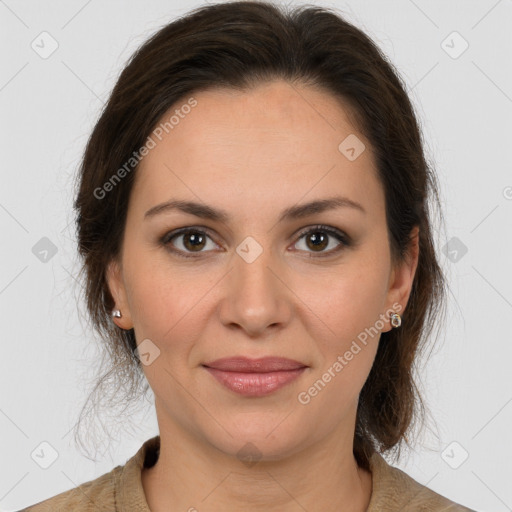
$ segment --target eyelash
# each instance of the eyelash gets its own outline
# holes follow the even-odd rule
[[[300,232],[296,243],[304,237],[304,236],[316,231],[324,232],[332,236],[341,242],[338,247],[325,253],[310,253],[312,258],[323,257],[327,257],[339,252],[343,247],[348,247],[351,245],[351,241],[350,237],[340,230],[323,225],[315,225]],[[182,250],[171,247],[170,242],[175,238],[181,235],[192,233],[195,234],[205,235],[211,238],[207,231],[201,228],[189,227],[181,228],[167,233],[161,238],[160,242],[169,250],[180,257],[187,258],[196,258],[206,251],[202,251],[195,253],[184,253]]]

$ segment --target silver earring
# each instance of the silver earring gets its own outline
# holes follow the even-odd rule
[[[396,328],[400,327],[401,323],[401,317],[400,315],[396,313],[392,313],[391,316],[391,325]]]
[[[119,318],[121,318],[122,314],[121,314],[120,310],[116,309],[112,311],[112,317]]]

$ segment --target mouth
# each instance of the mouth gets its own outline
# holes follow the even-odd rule
[[[244,357],[233,357],[215,360],[202,365],[218,382],[233,392],[246,396],[259,397],[268,395],[284,387],[299,377],[309,366],[291,359],[276,357],[267,357],[256,359],[252,359]]]

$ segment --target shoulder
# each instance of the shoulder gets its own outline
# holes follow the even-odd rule
[[[137,452],[123,465],[118,465],[109,472],[71,489],[18,511],[19,512],[114,512],[118,510],[126,510],[137,503],[137,510],[149,511],[145,498],[141,478],[141,473],[143,466],[151,466],[158,456],[160,438],[156,436],[144,442]]]
[[[111,471],[95,479],[86,482],[74,488],[23,509],[18,512],[65,512],[63,511],[92,512],[111,511],[116,510],[115,505],[115,480],[123,466],[117,466]]]
[[[474,510],[452,501],[420,483],[398,468],[392,466],[378,453],[374,453],[370,460],[373,481],[372,486],[372,495],[367,512],[376,512],[382,510],[399,510],[403,512],[475,512]]]

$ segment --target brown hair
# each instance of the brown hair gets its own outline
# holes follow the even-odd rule
[[[429,206],[431,196],[439,203],[435,174],[427,163],[418,124],[404,84],[393,66],[369,37],[332,10],[304,4],[290,9],[265,2],[241,1],[203,6],[164,26],[136,51],[122,72],[88,141],[79,171],[79,183],[75,202],[79,254],[83,257],[84,289],[87,308],[92,324],[103,340],[108,370],[97,383],[86,404],[95,395],[94,405],[114,390],[110,404],[123,402],[118,393],[121,388],[125,403],[140,396],[140,389],[148,390],[139,359],[135,354],[136,342],[133,330],[121,330],[110,320],[114,303],[106,282],[107,263],[119,257],[130,194],[137,166],[107,189],[105,185],[145,143],[162,116],[174,105],[195,92],[215,87],[235,88],[242,91],[269,80],[283,79],[292,84],[316,86],[348,105],[360,131],[370,141],[377,165],[377,175],[385,191],[386,217],[393,262],[401,261],[407,255],[412,227],[419,226],[419,260],[409,300],[401,328],[382,333],[374,364],[360,394],[355,429],[354,454],[359,465],[368,470],[368,460],[373,452],[400,448],[419,413],[426,412],[413,375],[415,361],[444,305],[445,279],[437,260],[433,242]]]

